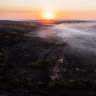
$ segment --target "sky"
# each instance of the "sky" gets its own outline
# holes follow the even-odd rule
[[[92,20],[96,20],[96,0],[0,0],[0,19],[41,19],[41,13],[47,11],[47,10],[52,12],[56,15],[56,19],[83,19]]]

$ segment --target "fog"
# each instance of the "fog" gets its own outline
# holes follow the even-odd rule
[[[77,23],[69,24],[71,23],[67,24],[62,23],[64,24],[58,24],[51,27],[49,27],[45,29],[41,29],[34,33],[31,33],[31,36],[35,36],[43,38],[47,39],[45,38],[47,38],[51,39],[49,38],[54,38],[58,40],[60,42],[64,42],[68,43],[69,46],[73,48],[78,48],[78,50],[81,50],[93,52],[96,54],[96,22],[92,22],[88,23]],[[54,43],[56,43],[55,41]]]
[[[59,24],[55,24],[51,26],[46,28],[42,28],[39,30],[35,32],[31,32],[30,31],[29,36],[32,36],[33,38],[33,36],[42,38],[46,40],[47,39],[52,42],[57,44],[60,43],[60,44],[62,43],[66,43],[67,45],[67,47],[62,50],[64,50],[64,54],[73,54],[80,57],[80,58],[82,57],[86,62],[87,60],[87,65],[88,63],[93,64],[95,64],[96,62],[95,57],[96,59],[96,22],[83,22],[81,23],[70,23],[64,24],[66,23]],[[55,42],[54,40],[55,38]]]
[[[83,23],[79,24],[65,24],[67,25],[63,24],[62,24],[54,26],[54,29],[58,29],[60,31],[58,32],[57,30],[58,34],[57,32],[58,37],[60,37],[72,47],[75,48],[79,48],[77,49],[90,52],[94,52],[96,55],[96,42],[95,44],[96,40],[96,23]]]

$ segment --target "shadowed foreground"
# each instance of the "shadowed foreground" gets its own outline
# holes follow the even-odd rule
[[[37,21],[32,22],[22,21],[0,21],[0,96],[46,96],[76,96],[74,95],[83,96],[95,96],[96,94],[96,80],[95,82],[96,77],[95,72],[96,74],[96,65],[95,67],[96,62],[95,58],[96,56],[94,51],[94,55],[91,51],[95,48],[89,48],[86,52],[85,50],[86,46],[82,47],[75,47],[75,50],[73,47],[77,45],[74,44],[78,44],[75,39],[73,40],[74,42],[72,47],[70,43],[68,41],[72,42],[69,37],[64,37],[65,39],[66,40],[62,39],[63,34],[64,35],[61,31],[62,34],[61,38],[59,34],[60,30],[54,29],[54,26],[52,25],[45,24],[41,22],[35,22]],[[68,22],[70,21],[64,23],[80,23],[81,21],[76,21]],[[56,24],[60,22],[55,22],[55,24]],[[67,31],[66,27],[64,30]],[[88,41],[86,40],[85,44]],[[85,24],[87,24],[86,23],[82,21]],[[68,34],[64,36],[68,36]],[[66,39],[67,38],[69,38],[69,40]],[[78,43],[82,44],[82,42],[80,43],[81,42]],[[79,48],[81,49],[79,52]],[[60,28],[61,24],[59,27]],[[85,37],[85,32],[84,35]],[[94,39],[95,41],[95,36]]]

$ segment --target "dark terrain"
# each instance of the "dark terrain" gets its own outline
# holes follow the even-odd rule
[[[55,37],[47,38],[43,38],[34,35],[37,31],[47,30],[48,26],[49,27],[54,25],[45,24],[39,21],[40,22],[31,21],[33,22],[23,21],[6,21],[2,20],[4,21],[0,21],[0,96],[76,96],[96,96],[96,68],[95,63],[96,65],[95,55],[93,59],[93,57],[89,56],[89,53],[85,55],[73,49],[70,50],[69,46],[67,42],[62,42],[62,38],[53,38]],[[71,21],[71,23],[73,22],[77,23],[84,22],[84,23],[87,21]],[[63,23],[61,22],[53,22],[56,24]],[[31,31],[31,35],[34,34],[32,35],[34,36],[29,36]],[[64,22],[70,23],[69,21],[67,22],[68,21]]]

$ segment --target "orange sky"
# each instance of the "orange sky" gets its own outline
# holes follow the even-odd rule
[[[0,19],[41,19],[41,13],[46,11],[47,10],[51,11],[57,16],[54,18],[59,19],[83,19],[92,20],[96,20],[96,0],[0,0]]]
[[[76,11],[64,11],[62,12],[54,12],[56,16],[56,19],[75,19],[90,20],[96,20],[96,13],[94,12],[89,12],[85,11],[83,12],[78,11],[80,12]],[[31,12],[0,12],[0,19],[42,19],[41,16],[41,15],[40,11],[33,11]]]

